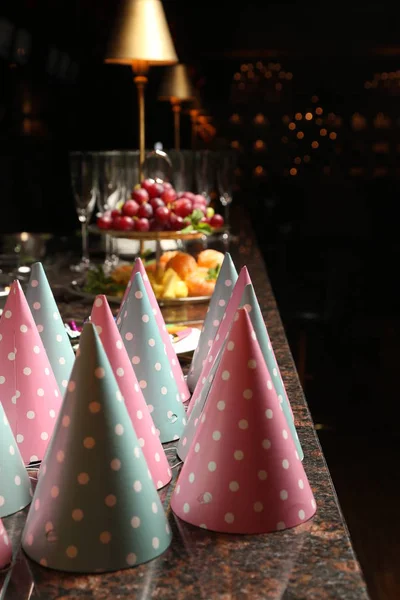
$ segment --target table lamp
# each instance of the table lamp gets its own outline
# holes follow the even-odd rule
[[[168,100],[171,104],[174,117],[174,134],[175,150],[180,150],[180,125],[181,103],[185,101],[193,100],[195,96],[195,92],[189,77],[186,66],[182,64],[178,64],[171,67],[167,68],[161,84],[159,95],[159,100]]]
[[[131,65],[138,94],[139,140],[139,180],[143,179],[143,165],[145,158],[145,103],[144,92],[147,81],[147,74],[150,66],[157,65],[174,65],[178,60],[167,22],[161,0],[124,0],[109,42],[105,62],[118,64]]]

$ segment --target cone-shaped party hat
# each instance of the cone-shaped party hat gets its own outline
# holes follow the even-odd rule
[[[31,275],[26,293],[26,297],[56,379],[60,390],[64,393],[73,365],[75,356],[51,289],[46,276],[45,272],[41,263],[37,262],[31,266]]]
[[[31,502],[31,487],[29,477],[24,465],[19,449],[10,427],[2,406],[0,401],[0,518],[5,517],[22,509]]]
[[[12,546],[10,540],[2,522],[0,518],[0,570],[3,569],[10,564],[12,557]]]
[[[312,517],[317,507],[308,480],[291,436],[287,429],[287,424],[248,314],[245,309],[240,309],[229,334],[198,429],[179,477],[171,502],[172,509],[180,518],[194,525],[215,531],[248,534],[264,533],[296,526]]]
[[[223,350],[223,348],[213,362],[211,369],[207,378],[200,389],[198,387],[198,392],[196,396],[192,410],[188,416],[186,425],[177,445],[177,453],[181,460],[185,461],[201,420],[201,418],[216,371],[219,365]]]
[[[272,375],[271,379],[287,420],[288,427],[293,438],[296,448],[301,460],[305,457],[297,433],[293,418],[293,414],[286,392],[275,356],[257,298],[252,283],[245,287],[240,305],[247,310],[255,332],[269,372]]]
[[[249,315],[254,329],[269,372],[273,374],[272,380],[288,424],[288,429],[293,438],[297,452],[302,460],[304,456],[294,423],[291,409],[280,374],[259,305],[252,284],[246,285],[241,299],[240,306],[245,308]],[[185,460],[194,437],[202,412],[204,408],[214,375],[219,364],[219,360],[224,346],[222,346],[216,358],[212,358],[212,364],[207,378],[203,377],[201,381],[201,386],[197,386],[192,398],[193,408],[188,417],[187,423],[177,446],[177,453],[182,460]],[[224,344],[226,344],[227,337],[226,335]]]
[[[142,277],[139,272],[134,277],[124,309],[127,313],[120,326],[120,333],[128,353],[153,420],[160,433],[160,439],[162,443],[174,440],[179,438],[186,423],[185,412],[167,354],[166,347],[155,319]]]
[[[197,399],[204,384],[208,377],[214,361],[220,352],[230,328],[235,314],[240,305],[241,300],[245,286],[251,282],[247,268],[243,267],[236,282],[226,308],[226,312],[224,313],[211,347],[208,353],[189,404],[187,413],[189,415]]]
[[[190,398],[190,393],[179,362],[176,354],[169,334],[166,328],[164,320],[159,306],[143,264],[139,257],[135,261],[133,270],[125,292],[117,318],[117,324],[121,330],[121,322],[126,318],[125,313],[126,310],[125,303],[131,292],[132,285],[137,272],[141,275],[154,316],[159,329],[162,340],[165,345],[167,354],[180,396],[181,400],[184,402]]]
[[[18,281],[13,281],[0,323],[0,391],[2,403],[25,463],[43,459],[61,403],[61,395],[41,339],[24,294]]]
[[[194,390],[202,370],[209,351],[213,343],[224,314],[234,286],[238,277],[236,269],[229,253],[226,253],[220,269],[213,293],[202,329],[198,345],[194,353],[187,380],[190,389]]]
[[[23,534],[22,545],[29,557],[45,566],[63,571],[80,572],[112,571],[143,563],[161,554],[169,545],[171,536],[166,517],[108,359],[93,325],[89,322],[84,328],[80,342],[80,350],[73,368],[67,391],[52,439],[42,465],[40,475]]]
[[[157,488],[165,486],[171,479],[172,474],[164,451],[133,368],[107,301],[104,294],[96,297],[92,310],[91,321],[96,327],[119,387],[148,466],[152,475],[153,481]]]

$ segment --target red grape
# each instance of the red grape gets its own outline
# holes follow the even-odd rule
[[[168,223],[169,219],[170,213],[169,209],[165,206],[161,206],[156,209],[155,213],[155,217],[158,222],[162,224]]]
[[[150,197],[150,198],[161,197],[164,191],[164,187],[160,184],[155,182],[147,190]]]
[[[164,188],[164,190],[173,190],[175,191],[171,183],[169,182],[163,182],[163,184],[162,184]]]
[[[118,209],[113,209],[111,212],[111,218],[114,219],[122,215],[121,211]]]
[[[184,198],[177,200],[174,204],[173,209],[176,214],[181,217],[184,218],[191,214],[192,210],[192,205],[191,201],[185,198]]]
[[[102,215],[97,218],[97,226],[101,229],[111,229],[112,223],[113,222],[111,217],[107,215]]]
[[[136,231],[145,232],[149,231],[150,227],[150,224],[148,219],[146,218],[140,218],[135,221],[135,229]]]
[[[172,203],[176,198],[176,192],[172,189],[165,189],[163,194],[162,195],[162,200],[167,204]]]
[[[120,224],[121,226],[121,221],[123,217],[121,216],[117,216],[112,219],[112,229],[118,230],[121,229]]]
[[[160,223],[155,219],[151,219],[150,222],[150,231],[163,231],[164,229],[164,225]]]
[[[132,200],[127,200],[124,204],[122,208],[122,211],[123,215],[131,217],[136,216],[136,213],[137,215],[139,209],[139,205],[135,200],[131,199]]]
[[[194,202],[199,204],[203,204],[205,206],[207,205],[207,201],[205,197],[201,194],[196,194],[194,198]]]
[[[182,217],[172,212],[170,214],[169,220],[171,229],[176,231],[180,230],[186,225]]]
[[[221,215],[217,214],[213,214],[215,215],[210,219],[210,225],[213,227],[217,228],[221,228],[224,224],[224,219]]]
[[[134,200],[140,205],[149,200],[149,195],[146,189],[143,188],[133,189],[131,196],[133,200]]]
[[[141,182],[141,187],[147,191],[149,190],[149,189],[155,182],[153,179],[149,178]]]
[[[117,229],[126,231],[133,230],[134,228],[134,220],[129,216],[123,216],[118,219],[118,224]]]
[[[157,197],[158,198],[153,198],[150,200],[150,204],[152,207],[154,211],[159,207],[161,207],[165,205],[162,199]]]
[[[183,194],[185,198],[189,198],[188,199],[193,201],[195,198],[195,194],[191,192],[187,191],[188,192],[184,192],[184,194]]]
[[[143,203],[139,208],[138,213],[138,217],[150,219],[153,215],[153,209],[150,203]]]

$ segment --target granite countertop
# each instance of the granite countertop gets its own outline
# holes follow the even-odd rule
[[[173,534],[173,543],[163,555],[149,563],[131,569],[98,575],[72,575],[49,570],[32,563],[19,549],[14,570],[0,574],[0,597],[5,600],[86,598],[101,599],[135,599],[218,600],[265,599],[306,600],[345,599],[358,600],[368,599],[365,583],[351,544],[348,532],[302,391],[262,259],[254,236],[246,219],[241,217],[238,243],[232,244],[230,250],[237,268],[247,265],[267,324],[270,336],[293,409],[297,428],[305,455],[304,465],[317,502],[318,510],[313,519],[295,528],[275,533],[252,536],[217,534],[194,527],[179,520],[171,511],[169,502],[179,469],[175,467],[173,482],[160,492]],[[199,321],[204,317],[206,308],[203,304],[164,310],[166,322]],[[65,296],[60,296],[59,305],[64,318],[82,318],[90,313],[90,304],[85,305]],[[26,510],[3,520],[12,538],[14,549],[18,548]],[[7,576],[9,581],[3,597],[1,586]]]

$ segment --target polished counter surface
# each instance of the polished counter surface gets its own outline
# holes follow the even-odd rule
[[[317,502],[317,513],[311,520],[295,528],[274,533],[252,536],[216,534],[188,525],[175,517],[168,504],[180,468],[173,468],[174,478],[170,485],[160,491],[173,534],[172,544],[162,556],[144,565],[121,571],[96,575],[72,575],[49,570],[29,561],[19,548],[21,532],[26,516],[25,510],[3,520],[11,536],[16,557],[13,569],[7,573],[0,573],[0,599],[5,600],[87,598],[100,599],[141,599],[154,598],[158,600],[223,600],[260,599],[311,600],[339,599],[363,600],[369,598],[358,562],[354,554],[348,532],[299,381],[261,255],[248,222],[244,217],[240,223],[237,243],[232,244],[230,250],[237,269],[247,264],[267,325],[271,340],[293,410],[300,440],[305,453],[304,466]],[[81,320],[90,314],[90,303],[84,303],[64,292],[57,274],[54,285],[61,313],[65,319]],[[166,322],[200,322],[204,317],[206,306],[198,305],[167,308],[164,314]]]

